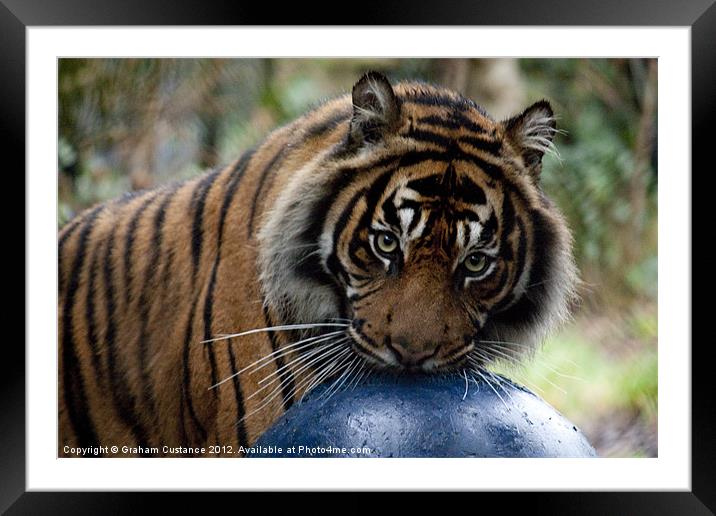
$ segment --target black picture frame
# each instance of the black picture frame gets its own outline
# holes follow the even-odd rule
[[[317,25],[316,10],[335,14],[326,24],[336,25],[425,25],[680,26],[691,27],[692,117],[692,168],[708,168],[710,128],[715,126],[716,100],[712,81],[716,74],[716,0],[607,0],[595,1],[543,0],[539,2],[524,0],[493,0],[444,2],[384,1],[374,5],[350,5],[344,12],[334,8],[310,9],[302,4],[258,7],[258,3],[197,0],[125,0],[119,3],[105,0],[0,0],[0,123],[4,158],[14,157],[12,171],[25,170],[25,87],[26,31],[29,26],[142,25]],[[691,492],[529,493],[499,497],[501,510],[525,504],[531,512],[586,514],[712,514],[716,507],[716,428],[713,394],[709,339],[698,342],[694,339],[692,350],[692,488]],[[145,498],[155,498],[167,513],[174,505],[186,511],[204,502],[184,494],[25,492],[25,350],[12,335],[5,343],[0,389],[0,510],[12,514],[41,514],[52,513],[93,514],[135,512],[147,506]],[[20,231],[16,216],[19,208],[4,204],[5,222]],[[12,239],[16,259],[26,260],[23,234]],[[214,503],[232,495],[211,494]],[[24,182],[12,191],[25,191]],[[13,305],[26,307],[15,298]],[[11,174],[19,182],[20,173]]]

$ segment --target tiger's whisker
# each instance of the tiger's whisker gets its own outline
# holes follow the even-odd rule
[[[488,351],[489,353],[493,353],[493,357],[495,353],[496,354],[503,358],[513,362],[513,363],[517,363],[519,362],[517,358],[497,349],[494,347],[484,351]]]
[[[320,360],[324,360],[330,356],[335,355],[327,364],[320,366],[318,370],[311,373],[311,378],[315,378],[320,372],[328,369],[349,352],[349,349],[343,347],[338,344],[335,349],[330,350],[300,367],[294,374],[297,375],[305,371],[314,363]],[[298,389],[297,385],[296,389]]]
[[[325,353],[318,353],[318,357],[312,358],[316,353],[308,352],[312,353],[309,358],[313,359],[306,364],[302,368],[309,366],[314,363],[321,359],[332,355],[333,353],[346,348],[343,348],[340,344],[346,340],[339,340],[337,341],[326,345],[326,347],[330,349],[322,349],[319,351],[325,351]],[[273,372],[259,381],[259,385],[263,383],[277,372]],[[285,365],[291,365],[295,363],[295,359],[294,361],[293,361]],[[302,371],[303,369],[298,370]]]
[[[492,357],[488,356],[484,352],[480,350],[474,349],[471,353],[478,358],[482,359],[484,363],[488,363],[492,361]],[[479,367],[481,365],[480,364],[475,361],[476,362]]]
[[[237,425],[247,420],[247,419],[261,410],[265,407],[278,396],[278,391],[280,387],[275,390],[277,392],[272,395],[267,399],[258,407],[247,414],[246,414],[236,422]]]
[[[333,361],[325,366],[322,370],[316,372],[310,384],[302,395],[300,401],[302,403],[306,395],[314,388],[337,367],[339,361],[343,358],[344,354],[339,354],[341,355],[336,356]]]
[[[327,369],[330,370],[330,366],[336,363],[344,353],[343,352],[333,359],[325,366],[317,372],[315,372],[312,374],[307,374],[306,377],[296,384],[294,386],[283,398],[284,402],[294,397],[303,387],[314,379],[318,373]],[[298,376],[299,372],[297,370],[296,375]],[[310,388],[310,386],[306,391],[307,393]],[[302,396],[301,402],[303,398]]]
[[[510,366],[514,366],[518,367],[522,365],[518,358],[502,353],[492,348],[488,349],[484,348],[480,351],[475,350],[474,353],[479,357],[483,359],[486,363],[503,361],[507,362]]]
[[[582,378],[564,373],[555,368],[543,360],[536,359],[536,363],[537,362],[551,371],[555,374],[561,377],[578,381],[583,382],[587,381]],[[504,353],[500,352],[499,350],[513,351],[512,349],[504,346],[494,345],[489,348],[489,349],[496,353],[500,354],[505,358],[511,360],[514,365],[521,365],[521,363],[517,357],[509,357]],[[573,361],[572,364],[577,365],[573,363]]]
[[[251,394],[247,399],[248,400],[252,398],[275,382],[281,380],[278,386],[277,386],[263,398],[261,407],[265,406],[272,400],[279,395],[283,387],[289,380],[289,378],[282,379],[278,377],[271,382]],[[283,399],[285,401],[291,398],[299,387],[295,385]],[[305,369],[310,366],[310,362],[309,364],[304,364],[301,368],[294,372],[294,376],[296,376]],[[317,359],[323,358],[330,353],[325,354],[320,356]],[[331,350],[331,354],[336,350]]]
[[[549,369],[555,374],[561,377],[574,380],[576,381],[585,382],[587,381],[583,378],[582,378],[564,373],[561,372],[543,361],[539,362]]]
[[[515,346],[530,347],[526,344],[524,344],[518,343],[505,341],[487,340],[477,339],[479,343],[496,344],[506,344]]]
[[[305,244],[287,247],[282,249],[284,252],[289,251],[306,248],[314,247],[318,247],[320,245],[317,243],[307,243],[309,244]]]
[[[490,377],[494,379],[500,389],[512,400],[513,400],[513,398],[510,392],[503,387],[503,381],[495,374],[493,372],[486,369],[482,370],[490,376]]]
[[[292,344],[293,349],[290,349],[285,352],[278,355],[274,358],[284,357],[292,353],[297,352],[308,347],[314,346],[320,343],[334,339],[336,339],[338,335],[341,335],[345,332],[334,332],[332,333],[323,335],[300,341],[293,345]],[[267,362],[260,366],[251,370],[250,374],[253,374],[266,366],[272,362]],[[290,362],[276,370],[276,373],[286,368],[291,362]],[[298,347],[293,347],[295,345],[305,343]],[[287,349],[285,347],[281,349]],[[246,369],[251,366],[247,366]]]
[[[352,367],[352,370],[348,376],[344,381],[346,387],[343,387],[343,384],[338,387],[337,392],[341,392],[341,389],[348,390],[351,384],[358,375],[362,369],[365,361],[363,358],[356,355],[357,360],[354,367]]]
[[[473,370],[473,372],[477,373],[487,384],[498,397],[501,401],[507,410],[509,411],[511,410],[502,397],[492,385],[488,378],[487,378],[482,374],[481,370],[477,369],[479,370]]]
[[[465,400],[467,396],[469,391],[469,387],[467,375],[466,371],[463,368],[463,373],[465,381],[465,391],[463,395],[462,400],[463,401]]]
[[[335,331],[307,338],[290,344],[284,345],[275,351],[250,364],[238,372],[241,373],[262,362],[274,358],[278,358],[317,343],[344,334],[344,331]]]
[[[271,327],[253,329],[238,333],[222,335],[223,336],[201,341],[199,342],[203,344],[239,337],[264,332],[274,332],[291,330],[308,329],[327,327],[338,327],[345,328],[349,326],[348,324],[338,323],[311,323],[307,324],[283,325]]]
[[[356,376],[355,380],[351,381],[351,382],[346,388],[350,388],[352,391],[356,387],[362,378],[366,371],[365,368],[366,364],[366,360],[363,360],[360,368]]]
[[[335,370],[342,361],[350,356],[348,352],[344,352],[334,357],[334,358],[331,362],[326,364],[320,369],[315,372],[312,383],[309,386],[307,390],[302,397],[302,401],[308,391],[318,385],[318,383]],[[350,350],[348,347],[346,351]]]
[[[559,391],[563,394],[566,395],[568,394],[566,390],[557,385],[550,380],[544,376],[538,373],[535,373],[539,376],[550,385]]]
[[[297,261],[296,260],[296,265],[300,265],[308,259],[315,255],[317,255],[321,253],[321,252],[320,248],[307,254]]]
[[[524,378],[521,378],[520,381],[526,384],[531,388],[543,394],[544,394],[544,390],[538,386]],[[483,365],[475,361],[470,361],[474,366],[479,368],[487,372],[487,369],[483,367]],[[492,360],[491,359],[482,355],[483,359],[488,362]]]
[[[350,372],[354,369],[356,364],[358,360],[358,356],[354,356],[352,361],[346,366],[346,369],[342,375],[336,379],[330,387],[319,398],[326,396],[326,400],[330,399],[331,396],[340,389],[340,388],[350,376]],[[336,386],[336,385],[340,380],[340,383]]]
[[[294,359],[287,365],[296,366],[302,364],[316,355],[328,356],[328,352],[339,347],[336,343],[329,343],[315,350],[312,350]],[[287,379],[282,378],[283,375],[279,374],[279,371],[274,371],[262,379],[259,383],[259,385],[264,382],[274,377],[274,378],[249,396],[248,395],[247,400],[253,398],[258,393],[269,387],[275,383],[280,381],[279,389]],[[301,368],[294,372],[294,376],[304,370],[306,368]]]
[[[536,371],[534,372],[537,376],[556,389],[562,393],[562,394],[567,395],[567,391],[550,380],[550,379]],[[512,360],[512,365],[520,365],[519,361],[513,357],[509,357],[503,354],[504,357]],[[536,385],[530,384],[530,386],[534,387],[541,392],[545,392],[540,389]],[[499,360],[502,359],[499,357],[492,354],[492,358]],[[494,352],[497,350],[490,350]],[[525,379],[522,380],[526,381]]]
[[[284,356],[293,351],[297,351],[297,349],[293,349],[289,350],[289,348],[294,348],[299,345],[303,344],[300,349],[311,345],[315,345],[318,342],[334,337],[343,333],[343,331],[340,331],[309,338],[299,341],[290,345],[285,346],[278,350],[265,356],[217,383],[209,387],[209,390],[216,388],[235,377],[240,375],[255,366],[263,362],[267,363],[256,369],[256,370],[260,369],[267,365],[272,358],[276,358]]]
[[[292,399],[297,392],[299,392],[302,387],[314,377],[314,373],[308,369],[302,366],[302,368],[294,372],[294,376],[298,379],[305,370],[305,377],[296,382],[289,392],[284,395],[282,399],[284,403],[290,399]],[[285,380],[280,383],[279,388],[282,388],[285,382]],[[328,363],[333,363],[335,359],[333,359]]]
[[[344,357],[342,361],[338,365],[337,363],[335,367],[331,373],[333,375],[338,375],[338,373],[342,373],[338,376],[331,383],[328,388],[317,397],[317,400],[321,400],[327,398],[323,401],[328,401],[327,395],[332,392],[333,388],[340,379],[342,378],[350,364],[348,361],[352,357],[348,356],[349,357]]]

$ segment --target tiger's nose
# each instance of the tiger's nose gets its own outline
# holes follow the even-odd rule
[[[387,345],[401,365],[408,366],[418,366],[422,364],[427,360],[437,354],[440,345],[433,346],[429,345],[420,348],[411,344],[408,340],[399,338],[392,341],[388,340]]]

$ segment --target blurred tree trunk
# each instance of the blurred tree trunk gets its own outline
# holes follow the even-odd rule
[[[141,133],[136,139],[128,139],[124,144],[129,144],[129,148],[125,151],[129,157],[129,177],[132,190],[140,190],[150,188],[154,185],[154,170],[155,154],[157,147],[157,141],[154,124],[143,125]],[[150,102],[149,111],[156,112],[155,102]]]
[[[192,110],[200,114],[201,128],[200,152],[199,161],[201,167],[205,169],[213,168],[218,165],[219,130],[222,111],[219,100],[222,93],[221,88],[222,84],[221,77],[227,65],[226,59],[213,59],[208,62],[208,66],[202,67],[199,72],[204,76],[204,80],[200,81],[200,85],[195,97],[197,103],[188,109],[189,114]]]
[[[495,119],[504,119],[523,110],[526,97],[524,83],[520,70],[518,60],[509,58],[467,59],[459,59],[434,59],[432,65],[435,81],[440,85],[457,91],[481,104]]]
[[[518,60],[510,58],[481,59],[476,61],[477,66],[473,68],[473,76],[468,94],[485,107],[492,117],[498,120],[502,120],[520,112],[526,107],[526,91]]]
[[[202,169],[210,169],[216,167],[218,163],[217,150],[219,138],[218,116],[202,116],[201,125],[203,129],[200,145],[200,157],[199,162]]]
[[[131,107],[135,116],[130,118],[129,123],[131,129],[119,143],[127,164],[130,184],[133,191],[154,187],[155,160],[157,149],[159,143],[157,131],[159,123],[163,115],[162,97],[163,77],[170,64],[164,60],[160,60],[152,65],[140,82],[145,89],[141,96],[137,95],[134,99],[137,103]],[[129,72],[136,66],[141,66],[141,62],[136,63],[132,60],[123,61],[120,69]]]
[[[434,64],[436,81],[440,85],[457,91],[466,94],[470,83],[473,60],[461,58],[462,59],[438,59],[434,60]]]
[[[648,69],[641,97],[640,115],[634,149],[634,169],[629,182],[629,198],[631,213],[629,232],[629,240],[631,244],[626,246],[626,260],[629,265],[635,265],[641,258],[641,246],[637,244],[643,241],[644,233],[644,228],[647,215],[647,191],[649,180],[649,172],[655,139],[656,125],[657,95],[657,61],[653,59],[648,62]]]

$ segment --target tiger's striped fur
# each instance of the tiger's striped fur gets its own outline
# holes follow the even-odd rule
[[[59,380],[60,456],[64,446],[122,445],[163,446],[249,445],[310,385],[320,361],[300,360],[301,354],[317,353],[311,344],[287,353],[288,344],[337,329],[265,332],[213,341],[217,336],[276,325],[349,321],[338,355],[345,357],[323,379],[370,367],[434,371],[459,370],[469,360],[480,365],[500,355],[519,356],[540,341],[548,330],[565,317],[577,277],[571,254],[570,235],[562,215],[539,188],[540,162],[556,131],[551,109],[543,100],[507,122],[493,121],[480,107],[456,93],[421,83],[401,83],[393,86],[379,73],[365,75],[350,94],[328,102],[275,132],[229,166],[184,183],[132,194],[87,210],[65,226],[59,234]],[[376,247],[376,238],[391,240],[384,233],[397,239],[397,254],[384,255]],[[489,264],[479,278],[465,268],[467,259]],[[263,374],[238,374],[263,357]],[[260,380],[274,372],[270,389]]]

